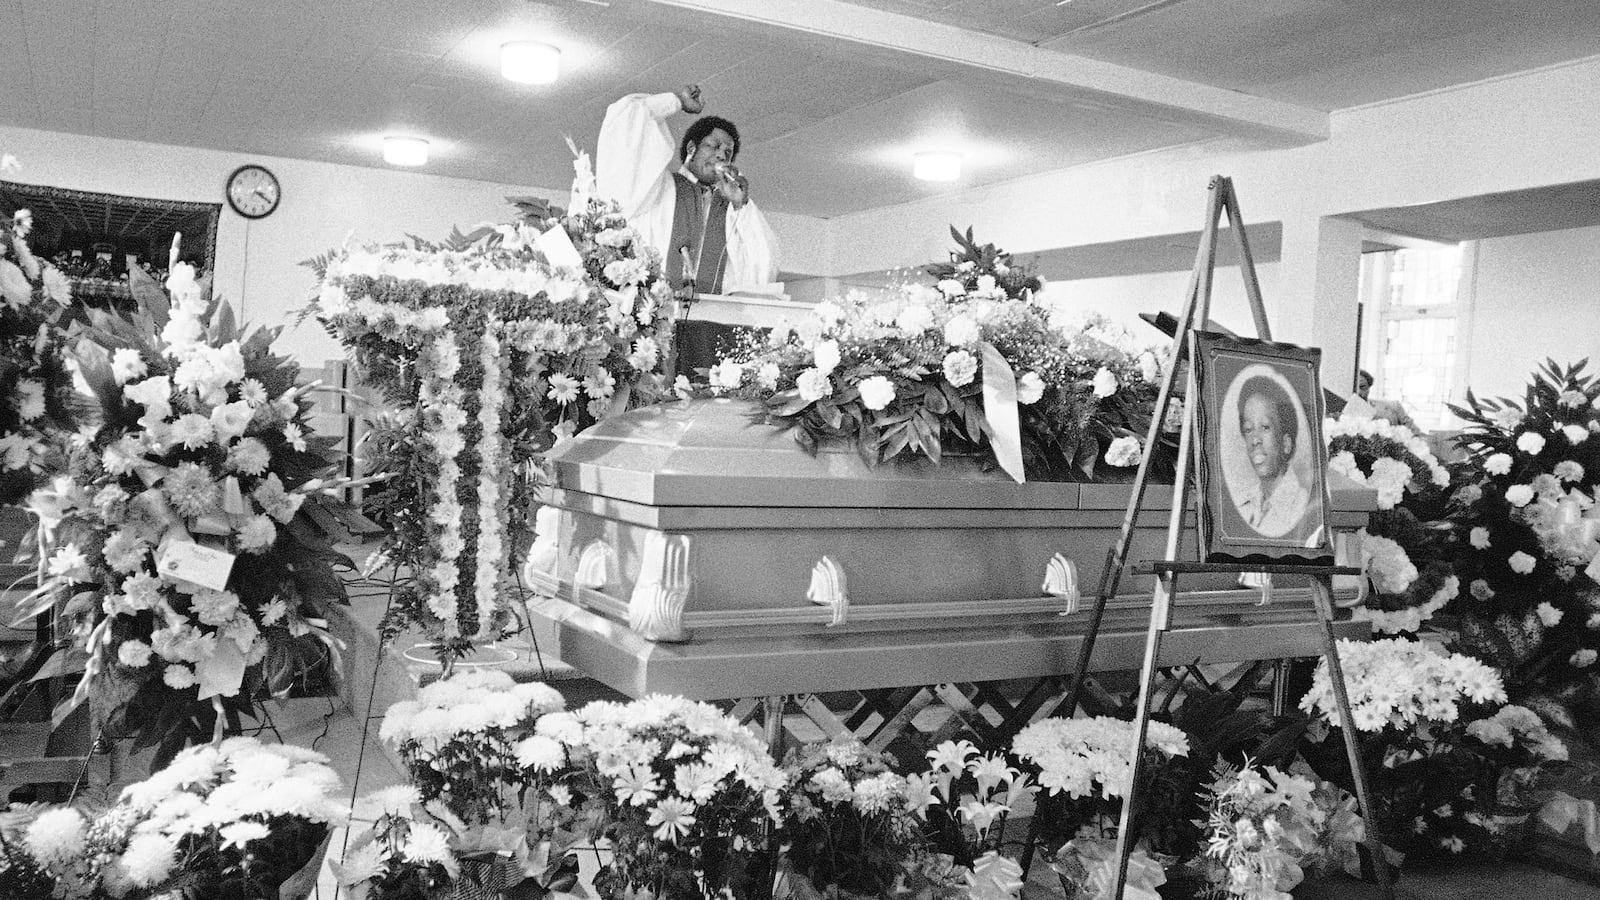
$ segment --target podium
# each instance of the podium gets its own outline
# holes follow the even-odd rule
[[[674,361],[673,374],[695,377],[696,371],[714,366],[739,329],[769,330],[786,322],[793,323],[811,310],[811,304],[789,300],[786,295],[731,294],[696,294],[675,322],[673,345]]]

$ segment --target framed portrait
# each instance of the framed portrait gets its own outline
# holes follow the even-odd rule
[[[1201,548],[1207,562],[1243,562],[1320,564],[1333,562],[1333,550],[1327,522],[1326,449],[1321,432],[1323,409],[1319,375],[1320,353],[1318,349],[1193,331],[1191,348],[1198,396],[1195,401],[1196,428],[1192,443],[1196,450]]]

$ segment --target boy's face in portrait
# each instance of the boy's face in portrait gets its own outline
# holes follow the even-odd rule
[[[1252,394],[1240,404],[1240,425],[1250,463],[1258,478],[1269,483],[1283,473],[1293,452],[1294,438],[1285,433],[1275,404],[1260,394]]]

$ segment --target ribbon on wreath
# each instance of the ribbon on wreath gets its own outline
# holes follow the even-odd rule
[[[1557,834],[1565,833],[1575,822],[1580,824],[1585,845],[1592,854],[1600,855],[1600,814],[1594,800],[1577,798],[1557,790],[1538,812],[1538,820]]]
[[[978,346],[982,367],[982,395],[985,417],[990,427],[991,445],[1000,467],[1018,483],[1023,483],[1025,479],[1021,447],[1020,419],[1017,400],[1017,381],[1014,371],[1001,353],[989,342],[980,342]]]

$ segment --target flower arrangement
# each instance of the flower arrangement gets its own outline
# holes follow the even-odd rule
[[[1459,594],[1459,582],[1448,559],[1451,527],[1442,521],[1444,491],[1451,479],[1425,442],[1410,429],[1380,419],[1343,418],[1324,422],[1324,434],[1328,442],[1329,469],[1376,490],[1378,510],[1356,537],[1374,589],[1356,617],[1371,621],[1374,630],[1383,633],[1414,632]]]
[[[442,898],[451,896],[454,884],[462,869],[451,839],[459,837],[465,826],[436,803],[436,815],[422,809],[421,795],[414,786],[404,785],[386,789],[364,797],[359,805],[374,814],[374,825],[353,838],[339,861],[329,864],[340,886],[345,888],[353,900],[366,900],[370,897]]]
[[[1600,682],[1595,665],[1600,649],[1600,509],[1594,501],[1600,478],[1600,381],[1584,372],[1584,363],[1563,367],[1551,362],[1535,374],[1523,401],[1481,399],[1469,393],[1465,407],[1451,407],[1467,424],[1459,441],[1469,456],[1462,466],[1450,516],[1458,544],[1455,568],[1465,588],[1451,611],[1457,613],[1460,648],[1503,669],[1511,692],[1521,702],[1537,702],[1545,713],[1565,716],[1572,709],[1591,721],[1600,710]]]
[[[446,660],[463,653],[480,633],[497,636],[510,614],[499,601],[512,554],[529,539],[539,454],[613,411],[653,402],[663,393],[658,369],[669,334],[665,316],[672,298],[651,250],[640,245],[616,206],[594,199],[572,215],[543,217],[544,208],[522,222],[453,235],[448,242],[341,249],[312,261],[322,285],[310,310],[351,353],[365,382],[377,387],[394,410],[375,425],[368,465],[393,476],[368,502],[368,511],[392,530],[378,558],[415,575],[400,585],[382,631],[391,636],[413,623],[421,626]],[[553,262],[546,256],[552,233],[568,244],[577,263]]]
[[[264,744],[252,738],[231,738],[219,744],[189,748],[178,754],[167,768],[124,789],[115,804],[92,818],[71,807],[12,808],[0,821],[0,872],[10,897],[154,898],[179,890],[193,896],[255,898],[308,895],[333,825],[343,822],[343,809],[330,795],[339,790],[339,779],[321,754],[293,746]]]
[[[395,747],[411,776],[412,785],[378,792],[366,802],[378,812],[375,824],[344,857],[340,882],[385,897],[407,885],[429,896],[447,890],[460,881],[514,887],[531,878],[547,886],[576,872],[577,861],[569,852],[575,836],[562,827],[574,816],[559,811],[551,793],[568,769],[566,754],[552,739],[537,733],[545,719],[564,708],[564,697],[544,683],[515,683],[509,675],[495,670],[457,671],[420,689],[415,700],[394,703],[386,713],[379,737]]]
[[[949,262],[927,264],[923,270],[939,283],[940,289],[949,295],[964,294],[1000,299],[1023,300],[1043,289],[1045,282],[1027,267],[1015,263],[1010,253],[1000,250],[992,243],[978,245],[973,236],[973,229],[969,226],[964,234],[952,225],[949,232],[959,248],[950,252]],[[948,287],[943,282],[955,282]]]
[[[0,398],[0,491],[0,505],[19,502],[40,483],[64,444],[60,436],[72,432],[71,383],[64,361],[64,334],[59,322],[72,297],[69,284],[56,268],[35,258],[27,245],[32,220],[27,210],[19,210],[10,221],[0,221]]]
[[[854,739],[838,739],[828,743],[792,751],[784,766],[791,786],[778,841],[785,846],[786,878],[802,879],[817,892],[837,891],[855,895],[880,896],[889,893],[898,879],[906,877],[902,864],[914,856],[920,837],[917,821],[936,800],[926,777],[900,775],[893,771],[895,760],[888,754],[872,751]]]
[[[710,390],[762,401],[769,421],[794,430],[797,440],[811,453],[829,440],[850,440],[870,464],[922,455],[938,463],[947,449],[1015,447],[1031,478],[1086,481],[1100,462],[1117,467],[1137,466],[1141,456],[1140,438],[1148,424],[1159,371],[1152,354],[1140,358],[1107,340],[1112,329],[1099,322],[1072,334],[1053,327],[1046,310],[1033,302],[1025,272],[1017,287],[973,266],[933,287],[905,283],[884,296],[856,292],[820,304],[794,328],[737,347],[708,372]],[[985,408],[985,402],[1016,403],[1018,432],[1013,434],[1004,414]],[[1022,270],[1006,267],[1007,278]],[[996,457],[1005,465],[1010,451]]]
[[[951,870],[961,875],[970,896],[997,898],[1015,895],[1022,884],[1022,869],[1003,853],[1006,824],[1012,813],[1026,806],[1039,789],[1032,777],[1011,764],[1003,753],[982,753],[971,742],[947,740],[926,753],[928,770],[908,776],[907,785],[915,814],[928,823],[930,848],[937,858],[952,860]]]
[[[1047,718],[1023,728],[1013,741],[1012,750],[1023,760],[1034,763],[1039,769],[1038,784],[1052,795],[1064,793],[1072,799],[1095,798],[1110,800],[1125,797],[1131,785],[1132,769],[1129,747],[1133,742],[1133,722],[1106,716],[1088,718]],[[1164,722],[1149,721],[1145,741],[1146,752],[1155,751],[1163,759],[1187,756],[1189,752],[1188,736],[1181,730]]]
[[[483,824],[502,816],[514,805],[513,796],[525,786],[522,744],[533,737],[539,717],[564,709],[564,697],[544,682],[515,683],[508,674],[495,670],[468,670],[423,686],[415,700],[396,702],[386,712],[379,737],[395,747],[411,775],[423,802],[441,800],[458,819]]]
[[[1340,657],[1376,809],[1375,822],[1385,843],[1408,854],[1500,858],[1515,837],[1499,817],[1503,807],[1519,808],[1524,819],[1549,765],[1567,759],[1566,747],[1529,708],[1505,704],[1506,694],[1497,671],[1474,658],[1399,639],[1340,643]],[[1325,731],[1313,729],[1312,742],[1301,748],[1318,770],[1348,788],[1348,769],[1341,750],[1321,745]],[[1326,724],[1336,724],[1325,666],[1318,666],[1311,689],[1299,706]]]
[[[1419,642],[1396,638],[1371,641],[1339,640],[1338,653],[1355,728],[1363,732],[1376,732],[1388,728],[1405,730],[1424,720],[1452,723],[1460,717],[1462,704],[1504,703],[1506,696],[1500,673],[1476,659],[1460,654],[1445,654]],[[1337,714],[1326,659],[1319,661],[1309,691],[1300,699],[1299,708],[1318,717],[1337,727]]]
[[[241,333],[227,304],[214,301],[186,264],[179,263],[167,283],[171,296],[135,276],[134,285],[149,313],[131,319],[95,309],[71,351],[86,385],[100,404],[100,425],[75,439],[65,471],[33,495],[29,507],[39,518],[47,578],[35,594],[39,608],[59,607],[89,659],[75,699],[94,697],[112,733],[132,733],[136,748],[157,746],[157,768],[186,744],[220,735],[225,722],[234,729],[263,692],[283,692],[335,652],[321,606],[346,599],[334,567],[351,567],[313,524],[304,507],[333,504],[327,493],[344,485],[333,478],[332,440],[311,434],[307,386],[298,385],[299,367],[270,351],[276,329]]]
[[[602,897],[629,897],[644,889],[665,900],[725,895],[740,899],[766,896],[773,873],[766,870],[768,826],[782,822],[782,793],[788,779],[753,733],[712,706],[658,694],[625,705],[597,700],[577,711],[570,721],[549,729],[549,736],[564,744],[593,787],[590,795],[602,808],[602,830],[611,842],[613,860],[594,882]]]
[[[101,871],[102,886],[113,898],[148,889],[155,894],[189,884],[202,896],[277,897],[279,885],[318,856],[332,826],[343,821],[344,809],[331,795],[339,790],[340,780],[320,753],[288,745],[268,745],[251,738],[230,738],[217,745],[194,746],[180,753],[165,770],[125,789],[119,799],[89,830],[89,845],[108,860]]]
[[[1355,856],[1355,846],[1364,836],[1363,823],[1354,811],[1354,798],[1328,782],[1317,784],[1301,775],[1289,773],[1272,766],[1238,768],[1224,763],[1217,766],[1212,783],[1203,791],[1207,806],[1207,845],[1201,865],[1207,877],[1210,898],[1237,897],[1246,900],[1289,900],[1288,891],[1303,880],[1307,869],[1334,867]]]
[[[1116,871],[1114,847],[1121,803],[1131,793],[1133,722],[1106,716],[1086,718],[1045,718],[1022,729],[1012,741],[1012,753],[1038,769],[1037,784],[1046,791],[1039,798],[1034,815],[1043,817],[1043,827],[1037,830],[1054,868],[1067,882],[1077,886],[1079,897],[1111,897]],[[1191,746],[1186,732],[1165,722],[1149,721],[1145,738],[1141,796],[1175,759],[1189,756]],[[1141,836],[1130,859],[1126,897],[1154,898],[1156,888],[1165,882],[1164,862],[1151,853],[1144,838],[1149,829],[1138,829]]]

